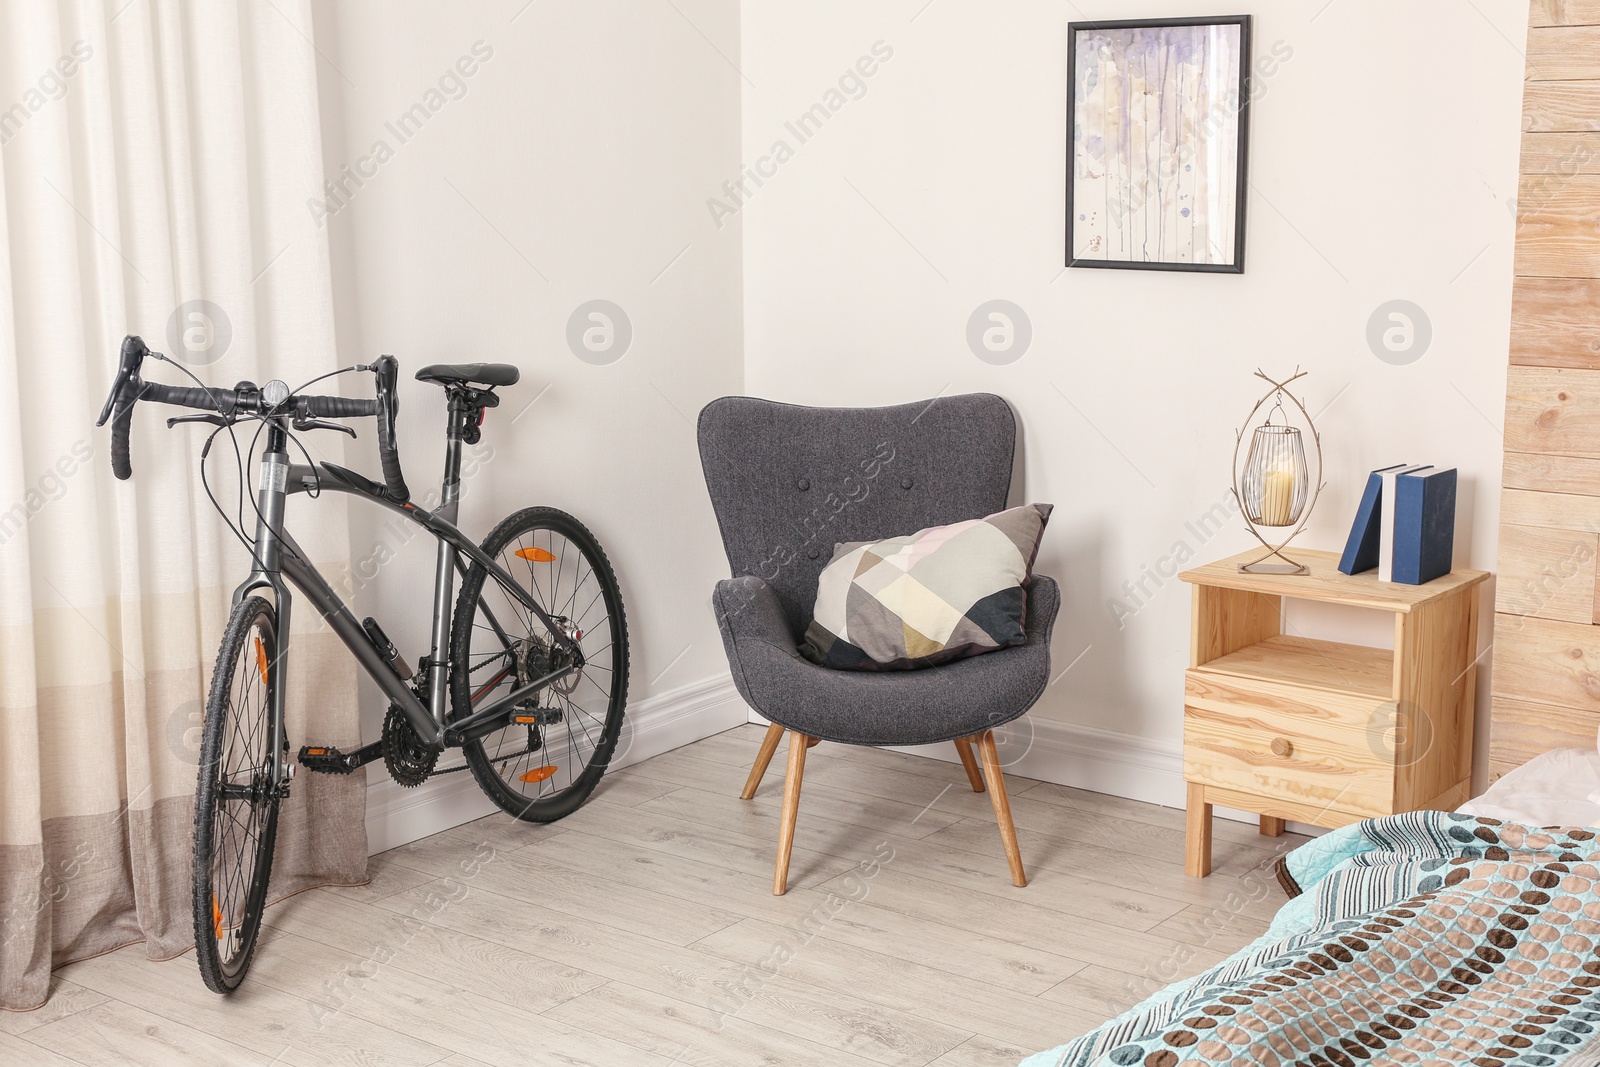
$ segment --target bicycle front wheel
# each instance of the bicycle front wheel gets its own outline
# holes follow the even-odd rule
[[[620,590],[605,552],[590,532],[574,517],[553,508],[533,507],[515,513],[500,523],[481,547],[583,649],[582,667],[551,683],[517,710],[524,720],[464,745],[465,758],[481,788],[502,810],[524,821],[552,822],[572,813],[588,797],[612,760],[623,722],[628,678],[627,630]],[[454,616],[451,654],[453,718],[460,719],[515,689],[574,661],[541,620],[477,564],[465,577]]]
[[[273,859],[279,798],[274,782],[275,754],[272,750],[274,693],[280,683],[275,609],[263,598],[251,597],[235,606],[224,635],[205,711],[195,809],[193,908],[197,957],[203,980],[212,991],[225,994],[237,988],[248,970],[258,939]]]

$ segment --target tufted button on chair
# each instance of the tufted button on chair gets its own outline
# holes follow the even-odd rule
[[[735,396],[712,401],[700,413],[698,435],[704,473],[733,576],[715,586],[714,605],[735,684],[746,701],[771,722],[741,797],[753,797],[785,731],[791,734],[773,892],[784,894],[807,749],[823,740],[869,747],[953,742],[973,790],[990,795],[1015,885],[1027,884],[992,732],[1027,712],[1049,683],[1049,638],[1059,604],[1059,586],[1049,577],[1034,575],[1027,589],[1026,644],[914,671],[861,672],[826,669],[803,658],[798,647],[812,615],[819,575],[839,542],[877,540],[992,514],[1007,507],[1016,434],[1015,418],[1005,400],[989,394],[969,394],[883,408],[810,408]]]

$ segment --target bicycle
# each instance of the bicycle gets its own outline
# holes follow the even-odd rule
[[[268,891],[279,807],[300,765],[313,772],[347,775],[381,757],[393,780],[407,787],[464,767],[436,767],[444,750],[459,747],[479,787],[505,812],[524,821],[551,822],[570,814],[588,798],[613,757],[624,717],[628,666],[626,622],[620,591],[605,551],[578,519],[552,508],[527,507],[503,519],[478,546],[457,529],[462,445],[477,443],[486,411],[500,404],[495,389],[517,383],[517,367],[498,364],[432,365],[415,376],[444,388],[448,405],[446,459],[438,505],[429,510],[411,501],[395,443],[397,361],[391,356],[331,373],[373,372],[375,400],[311,395],[290,388],[278,380],[223,389],[165,385],[140,378],[146,356],[187,371],[131,334],[122,343],[118,372],[97,425],[112,421],[112,471],[119,480],[131,477],[129,436],[134,407],[142,399],[202,411],[168,419],[168,427],[199,422],[215,427],[201,452],[201,473],[208,497],[252,555],[250,575],[235,589],[204,712],[195,812],[193,909],[198,962],[206,986],[222,994],[240,986],[253,958]],[[430,650],[414,672],[372,617],[360,621],[300,549],[285,525],[286,499],[299,493],[315,499],[325,490],[346,493],[399,512],[438,540]],[[391,703],[379,739],[349,752],[309,743],[291,761],[284,715],[292,586],[308,599]],[[383,483],[327,461],[315,463],[293,431],[330,430],[356,435],[354,428],[331,420],[375,416]],[[233,440],[241,476],[238,526],[218,502],[204,471],[212,443],[225,430]],[[244,471],[263,432],[253,538],[243,533]],[[243,455],[233,427],[246,419],[260,424]],[[452,612],[449,599],[458,574],[462,584]],[[289,444],[297,445],[306,462],[291,462]]]

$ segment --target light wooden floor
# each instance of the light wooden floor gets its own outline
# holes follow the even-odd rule
[[[269,930],[244,989],[227,1000],[205,991],[190,954],[165,963],[147,962],[141,945],[61,969],[51,1002],[33,1014],[0,1013],[0,1063],[38,1065],[420,1065],[529,1067],[543,1064],[1001,1067],[1085,1031],[1163,984],[1215,962],[1258,934],[1283,898],[1269,871],[1273,852],[1304,839],[1261,839],[1252,827],[1218,820],[1214,876],[1196,881],[1182,874],[1182,812],[1011,778],[1012,805],[1032,885],[1012,888],[987,796],[972,793],[958,764],[823,743],[809,754],[789,894],[769,894],[783,760],[777,760],[755,801],[736,799],[762,731],[745,726],[608,776],[589,805],[560,824],[538,828],[495,816],[374,857],[370,887],[310,891],[268,911]]]

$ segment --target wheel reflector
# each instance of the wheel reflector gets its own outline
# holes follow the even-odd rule
[[[264,644],[258,635],[254,638],[256,653],[256,664],[262,680],[265,685],[268,680],[268,664]]]
[[[213,920],[216,939],[220,941],[223,935],[223,915],[215,895],[213,893],[212,900]]]
[[[557,772],[558,768],[552,765],[545,765],[523,773],[519,777],[520,781],[526,783],[535,783],[544,781],[551,777]]]
[[[552,562],[556,560],[556,556],[549,551],[535,547],[530,548],[523,548],[516,551],[515,555],[526,560],[537,562]]]

